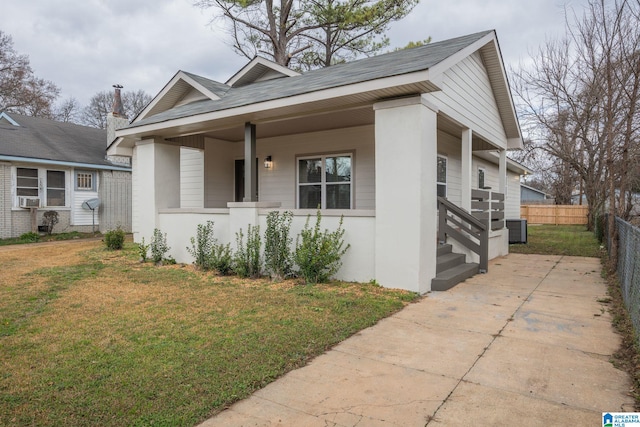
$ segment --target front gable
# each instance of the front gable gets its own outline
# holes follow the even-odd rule
[[[219,100],[226,92],[230,86],[183,71],[178,71],[170,81],[165,86],[161,91],[137,117],[132,122],[132,124],[137,122],[145,118],[171,109],[177,107],[198,101],[207,100]]]

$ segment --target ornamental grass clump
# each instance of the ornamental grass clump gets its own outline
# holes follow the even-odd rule
[[[304,279],[307,284],[321,283],[328,282],[339,270],[342,265],[341,257],[346,253],[350,246],[348,243],[345,247],[343,236],[345,231],[342,227],[343,221],[343,217],[340,218],[338,229],[332,232],[326,229],[322,232],[320,231],[321,219],[321,214],[319,209],[316,216],[316,223],[312,229],[309,225],[310,216],[308,217],[304,228],[298,236],[296,243],[296,247],[294,259],[298,267],[298,274]]]

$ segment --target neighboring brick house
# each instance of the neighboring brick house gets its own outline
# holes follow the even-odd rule
[[[105,130],[0,111],[0,238],[17,237],[32,230],[32,206],[36,225],[41,225],[44,212],[52,210],[58,212],[59,222],[54,228],[53,233],[73,231],[88,232],[94,229],[104,232],[119,226],[126,231],[131,231],[131,170],[129,159],[120,157],[107,157],[108,132]],[[93,212],[83,207],[83,202],[98,198],[100,206]],[[109,121],[114,122],[113,112]],[[124,120],[116,115],[115,120]]]

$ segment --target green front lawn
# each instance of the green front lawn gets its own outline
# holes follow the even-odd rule
[[[194,425],[320,354],[356,332],[374,324],[417,298],[417,294],[382,288],[373,284],[336,283],[328,285],[301,285],[292,281],[273,283],[268,280],[242,280],[198,272],[190,266],[156,266],[138,263],[134,244],[128,243],[122,252],[109,252],[97,241],[95,248],[85,253],[82,262],[32,270],[0,281],[0,425],[77,426],[185,426]],[[16,267],[21,259],[5,258]]]
[[[510,253],[557,255],[596,257],[601,257],[601,251],[600,246],[593,232],[588,231],[584,225],[528,225],[528,244],[510,244],[509,249]]]

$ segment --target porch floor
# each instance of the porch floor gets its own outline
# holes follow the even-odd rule
[[[434,292],[390,317],[344,341],[303,368],[293,371],[225,411],[203,423],[201,427],[250,425],[257,426],[290,425],[325,426],[390,426],[445,425],[449,426],[498,425],[513,419],[517,425],[554,425],[561,419],[570,419],[574,425],[600,425],[603,411],[633,411],[634,401],[628,394],[630,380],[627,374],[615,368],[608,360],[620,343],[620,338],[613,330],[607,307],[598,301],[607,296],[605,281],[600,276],[600,261],[594,258],[511,254],[491,261],[488,273],[474,276],[446,292]]]

